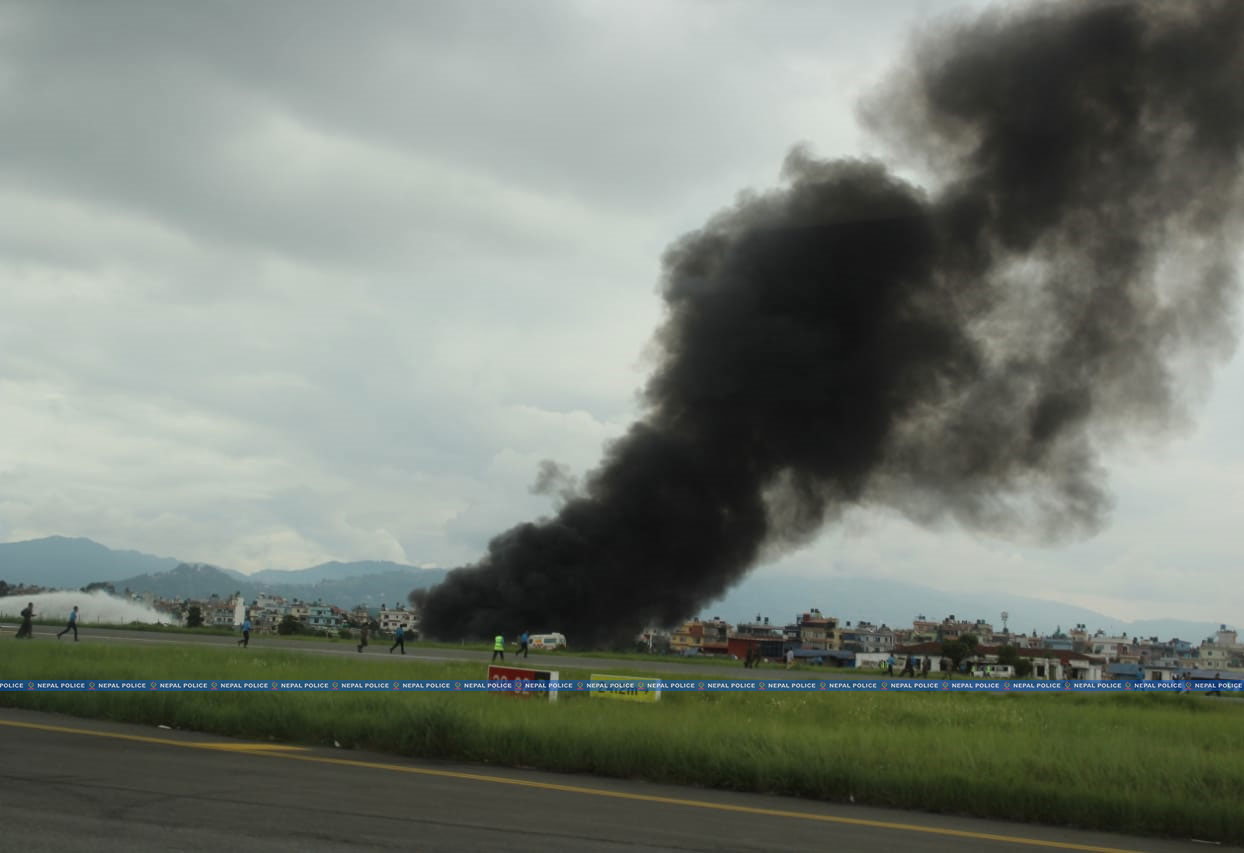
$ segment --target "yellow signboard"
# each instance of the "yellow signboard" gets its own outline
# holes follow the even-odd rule
[[[661,693],[660,686],[650,688],[649,684],[655,682],[659,684],[663,679],[637,677],[624,675],[591,674],[589,679],[598,685],[589,690],[591,697],[626,700],[624,701],[654,702],[659,701]]]

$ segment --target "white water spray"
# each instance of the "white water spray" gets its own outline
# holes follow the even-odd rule
[[[0,622],[15,623],[20,621],[20,613],[29,603],[33,603],[35,620],[62,620],[67,622],[69,614],[75,605],[79,607],[79,624],[107,623],[112,624],[127,624],[133,622],[153,624],[173,621],[169,615],[160,613],[145,604],[112,596],[100,589],[89,593],[65,591],[12,596],[0,598]]]

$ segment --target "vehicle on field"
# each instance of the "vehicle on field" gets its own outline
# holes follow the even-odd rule
[[[529,645],[532,650],[548,650],[563,649],[567,647],[567,642],[564,634],[553,632],[555,633],[537,634],[531,635],[529,639]]]

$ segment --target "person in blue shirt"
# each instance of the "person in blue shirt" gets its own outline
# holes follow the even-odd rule
[[[246,617],[241,625],[243,637],[237,642],[244,647],[248,647],[249,643],[249,638],[252,626],[249,617]]]
[[[528,657],[530,637],[528,632],[524,631],[520,636],[519,644],[520,646],[519,650],[524,658]]]
[[[57,634],[58,641],[61,636],[70,631],[74,633],[74,641],[78,642],[78,635],[77,624],[79,612],[78,606],[75,605],[69,616],[67,627]]]
[[[404,626],[398,625],[395,631],[395,642],[388,652],[392,653],[393,650],[400,647],[401,651],[401,654],[405,655],[404,642]]]

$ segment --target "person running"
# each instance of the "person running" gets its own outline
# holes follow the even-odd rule
[[[20,613],[22,620],[18,630],[15,635],[15,638],[32,638],[33,602],[29,602],[27,606]]]
[[[403,626],[399,624],[396,628],[394,636],[395,636],[395,640],[388,653],[392,653],[394,649],[400,648],[401,654],[405,655],[404,642],[405,635]]]
[[[494,639],[494,647],[491,660],[495,661],[499,656],[503,662],[504,660],[504,646],[503,635],[497,634]]]
[[[785,656],[786,664],[786,669],[789,670],[793,667],[795,660],[795,653],[793,649],[788,649]]]
[[[524,658],[528,657],[530,637],[528,632],[524,631],[520,636],[519,645],[519,651]]]
[[[248,647],[252,624],[248,616],[244,620],[241,627],[243,636],[237,643],[245,648]]]
[[[78,642],[78,635],[77,624],[79,612],[79,608],[75,605],[69,616],[66,628],[57,634],[58,641],[61,636],[72,630],[74,637],[74,642]]]
[[[360,654],[367,645],[368,647],[368,637],[369,627],[365,623],[360,630],[360,642],[357,648]]]

